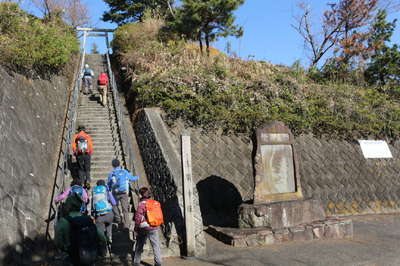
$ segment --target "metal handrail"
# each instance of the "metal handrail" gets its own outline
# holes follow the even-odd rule
[[[124,167],[129,170],[136,176],[133,157],[134,158],[133,146],[132,142],[127,133],[127,126],[123,118],[122,113],[122,108],[119,97],[118,93],[118,89],[114,73],[112,72],[109,52],[106,53],[107,65],[107,69],[110,77],[110,81],[114,103],[115,112],[116,112],[118,131],[120,136],[121,142],[122,155],[124,160]],[[137,188],[139,183],[135,182]]]
[[[77,106],[79,95],[80,88],[81,84],[80,75],[82,67],[82,57],[84,57],[84,53],[80,54],[80,58],[79,62],[80,66],[78,69],[78,73],[76,73],[74,87],[69,96],[67,104],[67,112],[64,119],[64,125],[62,133],[63,138],[61,143],[57,165],[51,197],[51,200],[48,215],[45,235],[48,240],[52,240],[52,236],[50,234],[50,225],[55,219],[59,217],[59,212],[58,208],[54,202],[54,197],[64,191],[66,187],[66,178],[70,176],[69,158],[70,154],[71,142],[75,129],[77,113]]]

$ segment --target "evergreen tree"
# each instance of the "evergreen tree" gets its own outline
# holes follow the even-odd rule
[[[92,43],[91,53],[94,54],[99,54],[98,47],[98,45],[96,43]]]
[[[186,39],[199,41],[201,51],[203,51],[203,41],[206,43],[207,53],[209,50],[210,42],[215,40],[219,37],[232,36],[239,37],[244,33],[240,26],[234,25],[235,18],[233,13],[238,7],[244,3],[244,0],[205,0],[201,1],[197,0],[182,0],[182,7],[177,12],[172,20],[169,24],[169,28],[184,36]]]
[[[377,15],[372,27],[372,34],[368,41],[369,45],[374,52],[371,57],[371,61],[365,72],[366,79],[370,84],[383,85],[389,84],[390,85],[399,85],[400,81],[400,51],[398,45],[394,44],[391,48],[388,45],[395,29],[396,20],[389,22],[386,21],[387,16],[386,11],[380,10]]]
[[[103,14],[103,21],[111,21],[116,23],[120,25],[131,22],[142,21],[145,12],[150,11],[157,12],[161,15],[165,15],[172,11],[173,0],[104,0],[108,5],[110,9],[109,11]]]

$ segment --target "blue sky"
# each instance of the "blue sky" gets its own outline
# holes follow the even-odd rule
[[[230,42],[232,50],[240,57],[244,59],[251,58],[268,61],[275,64],[291,65],[295,60],[300,60],[304,66],[308,64],[307,54],[304,48],[304,43],[300,36],[293,28],[291,24],[295,23],[294,17],[299,11],[297,6],[298,0],[246,0],[244,4],[235,12],[236,18],[236,23],[243,26],[244,30],[244,34],[240,39],[232,38],[227,38],[221,39],[214,43],[213,46],[225,52],[227,42]],[[102,22],[101,17],[108,6],[101,0],[82,0],[88,5],[93,27],[101,28],[116,28],[117,24]],[[323,10],[327,8],[325,4],[334,0],[307,0],[313,12],[315,25],[320,25]],[[86,47],[90,48],[93,42],[97,43],[101,52],[105,52],[105,45],[104,38],[98,38],[90,37]],[[400,22],[399,20],[396,32],[392,39],[393,42],[400,43]],[[24,7],[32,12],[35,12],[31,4],[25,0]],[[389,18],[392,19],[399,16],[400,12],[390,14]]]
[[[267,0],[246,0],[244,4],[235,12],[237,24],[242,25],[244,29],[244,35],[239,39],[234,38],[222,39],[213,44],[221,50],[225,51],[227,41],[231,42],[231,45],[235,52],[243,59],[252,58],[268,61],[275,64],[291,65],[295,60],[301,60],[303,65],[308,65],[309,63],[303,40],[291,25],[296,23],[294,17],[299,15],[298,1],[292,0],[283,0],[279,1]],[[313,16],[315,26],[321,25],[322,14],[327,7],[327,2],[336,2],[332,0],[308,0]],[[396,32],[392,39],[395,43],[400,43],[400,22],[399,20]],[[389,19],[393,19],[395,16],[399,17],[399,12],[390,15]]]

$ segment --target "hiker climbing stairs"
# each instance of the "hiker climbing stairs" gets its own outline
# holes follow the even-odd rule
[[[94,151],[91,160],[91,187],[94,187],[97,181],[101,179],[106,180],[108,173],[112,170],[111,161],[115,158],[120,159],[122,166],[124,158],[121,155],[121,144],[117,128],[115,109],[112,100],[108,100],[108,105],[103,107],[100,102],[96,84],[98,74],[102,72],[106,72],[106,63],[103,56],[94,54],[95,55],[86,55],[85,63],[89,65],[93,70],[95,74],[95,78],[93,80],[93,89],[94,95],[85,95],[81,92],[78,106],[77,125],[83,125],[87,128],[87,133],[92,136]],[[112,97],[110,92],[107,92],[108,98]]]

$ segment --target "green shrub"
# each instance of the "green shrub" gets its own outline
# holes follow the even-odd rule
[[[171,119],[181,118],[189,124],[211,130],[223,129],[226,134],[245,133],[250,134],[258,127],[264,123],[275,120],[280,120],[287,124],[295,134],[311,133],[320,136],[328,136],[332,138],[354,138],[374,136],[396,138],[400,132],[400,103],[398,98],[390,96],[388,91],[326,80],[320,83],[315,82],[322,74],[316,70],[304,71],[298,62],[290,68],[272,65],[261,61],[248,61],[231,58],[221,53],[208,57],[204,56],[192,49],[187,49],[185,45],[178,41],[163,43],[159,42],[154,31],[151,36],[140,36],[148,26],[146,21],[132,25],[125,25],[118,30],[114,44],[118,46],[120,60],[130,68],[133,78],[132,90],[136,96],[135,108],[159,106],[163,108]],[[390,91],[392,95],[398,92]]]
[[[16,3],[5,2],[0,4],[0,64],[21,70],[28,70],[33,69],[40,73],[47,72],[57,72],[69,61],[73,53],[77,52],[79,49],[78,41],[72,28],[61,22],[61,20],[45,21],[28,14],[20,9]]]

